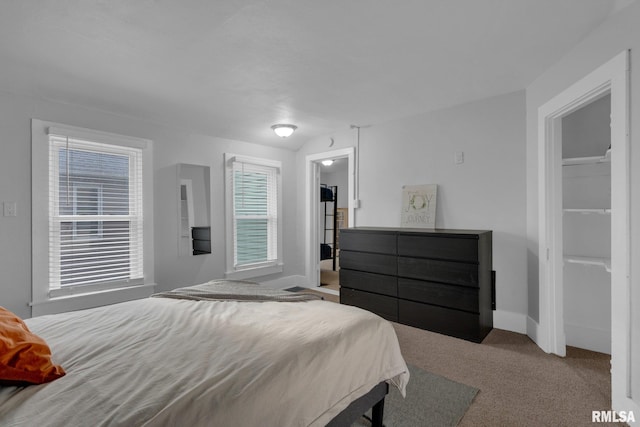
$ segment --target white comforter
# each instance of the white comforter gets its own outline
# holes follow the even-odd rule
[[[292,302],[212,302],[150,298],[95,309],[29,319],[27,323],[31,330],[45,339],[52,349],[54,361],[65,368],[67,375],[48,384],[21,388],[0,386],[0,426],[239,426],[323,426],[351,402],[367,392],[380,381],[387,380],[404,392],[409,375],[392,326],[385,320],[360,309],[323,301]]]

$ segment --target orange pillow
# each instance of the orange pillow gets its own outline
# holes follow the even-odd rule
[[[51,350],[43,339],[30,332],[26,324],[18,316],[0,306],[0,385],[20,385],[39,384],[49,382],[65,375],[65,372],[61,366],[53,364],[51,360]]]

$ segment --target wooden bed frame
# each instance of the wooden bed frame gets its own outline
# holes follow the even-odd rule
[[[367,410],[372,409],[371,423],[373,427],[383,427],[384,400],[388,392],[388,384],[385,382],[381,382],[365,395],[353,401],[350,405],[327,424],[327,427],[348,427],[363,416]]]

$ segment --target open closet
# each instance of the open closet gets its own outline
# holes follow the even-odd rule
[[[531,322],[527,327],[528,333],[544,351],[562,356],[567,354],[567,345],[611,354],[612,408],[637,408],[637,402],[629,393],[637,367],[632,321],[635,311],[631,273],[631,169],[629,82],[629,51],[625,50],[557,94],[538,108],[538,187],[539,323]]]
[[[611,96],[607,94],[562,118],[562,204],[563,280],[564,328],[567,345],[611,354],[611,133],[610,126]]]

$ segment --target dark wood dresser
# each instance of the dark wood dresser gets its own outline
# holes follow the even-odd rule
[[[493,327],[493,311],[495,307],[494,274],[492,270],[492,232],[483,230],[417,229],[360,227],[341,229],[340,273],[340,302],[366,309],[392,321],[468,340],[480,343]]]

